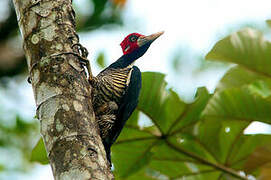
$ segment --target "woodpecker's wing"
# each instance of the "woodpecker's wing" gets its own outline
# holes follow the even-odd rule
[[[119,109],[118,110],[116,123],[113,128],[110,135],[109,136],[111,145],[110,146],[115,142],[121,131],[127,120],[128,120],[132,113],[135,109],[138,103],[138,100],[141,87],[141,73],[138,67],[134,66],[132,68],[132,72],[130,77],[130,81],[129,83],[126,91],[122,98]]]
[[[108,68],[99,73],[96,79],[99,84],[97,88],[98,90],[99,88],[101,95],[102,93],[102,100],[106,102],[113,101],[114,101],[118,104],[120,104],[127,89],[127,85],[131,75],[132,68],[126,68],[120,69]]]

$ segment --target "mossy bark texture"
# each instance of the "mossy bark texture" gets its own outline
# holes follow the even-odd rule
[[[75,31],[75,14],[73,10],[71,0],[13,0],[22,37],[24,41],[23,45],[27,61],[35,99],[37,108],[37,114],[40,121],[41,132],[46,148],[55,179],[92,179],[113,179],[105,154],[103,145],[99,136],[90,97],[91,89],[86,77],[83,66],[80,62],[82,56],[80,48],[79,39]]]

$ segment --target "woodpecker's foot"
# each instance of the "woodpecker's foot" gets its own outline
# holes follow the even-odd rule
[[[87,49],[80,44],[81,43],[75,43],[77,44],[73,44],[72,47],[72,48],[77,54],[80,58],[79,60],[80,62],[83,66],[87,66],[89,63],[88,58],[87,60],[88,53]]]
[[[79,58],[80,64],[83,66],[81,67],[86,67],[87,69],[88,79],[91,80],[92,80],[92,76],[93,77],[89,61],[87,58],[88,54],[89,54],[87,49],[80,44],[81,43],[77,43],[72,45],[72,49],[79,55],[80,59]]]
[[[88,54],[89,54],[87,49],[80,44],[81,43],[77,43],[72,45],[72,49],[76,51],[78,55],[79,55],[84,58],[87,58]]]

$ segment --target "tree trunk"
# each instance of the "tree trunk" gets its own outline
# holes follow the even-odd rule
[[[13,0],[16,11],[18,22],[24,42],[23,46],[27,60],[31,80],[37,108],[37,115],[40,121],[41,133],[43,138],[55,179],[100,179],[104,180],[113,178],[109,165],[106,159],[105,151],[98,132],[90,96],[91,88],[87,80],[81,61],[84,59],[78,37],[75,31],[75,15],[72,6],[71,0]]]

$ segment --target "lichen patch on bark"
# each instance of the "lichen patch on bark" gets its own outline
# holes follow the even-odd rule
[[[91,176],[89,172],[85,170],[86,171],[81,171],[77,169],[73,170],[70,171],[72,172],[66,173],[68,172],[64,172],[60,175],[60,179],[70,180],[74,180],[78,179],[83,180],[88,180],[92,177]]]
[[[33,44],[37,44],[39,41],[39,36],[35,34],[33,34],[31,40],[31,41]]]
[[[83,108],[81,104],[77,101],[75,101],[77,100],[73,101],[73,105],[75,110],[77,111],[81,111]]]
[[[45,17],[46,17],[51,13],[53,8],[55,7],[56,3],[57,2],[52,1],[48,1],[46,2],[46,1],[44,2],[39,5],[37,5],[32,8],[32,10],[40,16]],[[35,4],[37,4],[36,2]]]
[[[41,83],[39,87],[37,88],[37,92],[36,101],[38,105],[52,97],[62,94],[62,90],[60,88],[56,87],[52,87],[48,86],[49,85],[45,83]]]
[[[53,24],[56,18],[57,14],[55,12],[51,12],[51,14],[46,18],[42,18],[40,22],[40,29],[44,29],[50,26],[52,25],[50,24]]]
[[[62,107],[65,111],[69,111],[70,109],[68,105],[67,104],[63,104]]]
[[[64,128],[64,127],[57,118],[56,123],[56,128],[57,132],[59,132],[63,130]]]
[[[77,94],[76,95],[76,99],[80,100],[78,101],[82,101],[86,98],[84,96]]]
[[[34,85],[35,85],[39,82],[40,78],[40,74],[39,70],[33,70],[32,83]]]
[[[48,26],[48,27],[41,30],[42,35],[41,37],[48,41],[53,41],[56,35],[56,33],[55,35],[57,27],[54,25],[50,25],[52,26]]]

